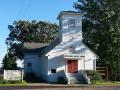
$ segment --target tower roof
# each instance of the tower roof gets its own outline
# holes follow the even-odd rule
[[[72,11],[61,11],[58,16],[57,19],[58,19],[62,16],[60,15],[66,14],[68,14],[75,15],[73,14],[80,15],[82,16],[84,14],[82,12]]]

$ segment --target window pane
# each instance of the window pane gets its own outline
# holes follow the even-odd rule
[[[71,28],[75,27],[75,19],[69,19],[69,28]]]

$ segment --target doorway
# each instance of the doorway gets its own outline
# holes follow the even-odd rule
[[[78,60],[67,60],[67,73],[78,73]]]

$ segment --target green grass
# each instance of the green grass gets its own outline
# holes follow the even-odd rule
[[[12,83],[14,84],[10,83],[3,83],[5,84],[1,83],[0,82],[0,86],[27,86],[28,84],[28,83],[24,81],[20,83]]]
[[[100,81],[102,82],[98,81],[93,85],[120,85],[120,82],[114,81]]]
[[[0,86],[28,86],[25,84],[0,84]]]

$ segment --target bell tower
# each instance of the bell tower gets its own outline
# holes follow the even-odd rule
[[[58,16],[60,28],[59,35],[59,39],[60,37],[61,42],[67,42],[73,40],[74,41],[75,40],[79,40],[77,39],[82,40],[82,13],[73,11],[63,11],[61,12],[60,12],[59,16]]]

